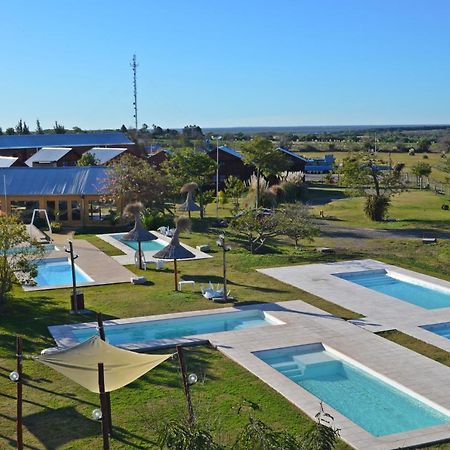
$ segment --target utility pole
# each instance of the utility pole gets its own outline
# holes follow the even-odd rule
[[[136,62],[136,56],[134,53],[132,63],[130,64],[132,68],[133,74],[133,85],[134,103],[133,101],[134,112],[136,140],[137,142],[138,134],[138,123],[137,102],[137,77],[136,79],[138,65]]]

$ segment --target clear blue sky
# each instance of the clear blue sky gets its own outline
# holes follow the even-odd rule
[[[51,127],[55,118],[69,128],[75,126],[86,128],[118,127],[132,124],[132,76],[129,64],[134,52],[138,59],[139,122],[173,128],[195,123],[203,127],[220,126],[450,123],[450,0],[228,0],[169,0],[165,1],[143,0],[23,0],[2,2],[0,34],[0,127],[14,126],[21,117],[34,128],[36,117],[46,127]]]

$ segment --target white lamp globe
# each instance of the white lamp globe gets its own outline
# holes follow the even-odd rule
[[[14,372],[11,372],[9,376],[10,380],[14,382],[18,382],[20,377],[18,372],[16,371],[12,371]]]
[[[196,374],[194,373],[192,373],[188,375],[188,383],[191,385],[195,384],[198,380],[198,378]]]
[[[92,418],[97,421],[101,420],[102,418],[102,413],[101,409],[97,408],[92,411]]]

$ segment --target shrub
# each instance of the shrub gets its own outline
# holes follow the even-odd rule
[[[285,201],[292,203],[296,201],[299,196],[300,192],[301,189],[299,185],[293,182],[289,181],[283,181],[280,185],[284,191],[285,195]]]
[[[385,219],[388,209],[391,203],[389,197],[381,195],[375,195],[373,194],[366,197],[366,203],[364,209],[365,213],[371,220],[376,221],[381,221]]]
[[[268,190],[274,194],[276,198],[276,202],[279,203],[284,202],[286,198],[286,193],[284,189],[281,185],[272,185]]]
[[[172,225],[173,221],[172,217],[170,217],[161,212],[156,212],[149,210],[144,210],[141,215],[141,219],[144,226],[147,230],[156,230],[162,226],[168,226]]]
[[[59,233],[61,230],[62,226],[61,222],[57,221],[53,221],[50,223],[52,230],[52,232],[55,233]]]

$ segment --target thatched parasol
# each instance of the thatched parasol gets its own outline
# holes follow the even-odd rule
[[[180,217],[175,220],[176,225],[176,229],[172,238],[169,244],[157,253],[152,256],[156,259],[169,260],[173,260],[174,262],[175,289],[177,292],[178,287],[177,260],[182,259],[188,259],[195,258],[195,255],[180,244],[179,238],[180,232],[187,231],[190,227],[190,222],[188,218],[184,217]]]
[[[187,183],[180,189],[180,193],[187,193],[186,199],[184,203],[178,206],[179,211],[187,211],[190,219],[191,215],[191,211],[200,211],[203,209],[198,205],[196,204],[194,198],[194,194],[198,187],[197,183],[191,182],[192,183]]]
[[[142,223],[140,215],[141,211],[145,208],[141,202],[135,202],[129,204],[125,207],[123,215],[129,217],[134,217],[135,223],[133,229],[124,235],[122,239],[129,241],[138,241],[138,246],[139,268],[142,269],[142,255],[141,242],[146,241],[156,240],[158,237],[146,230]]]

